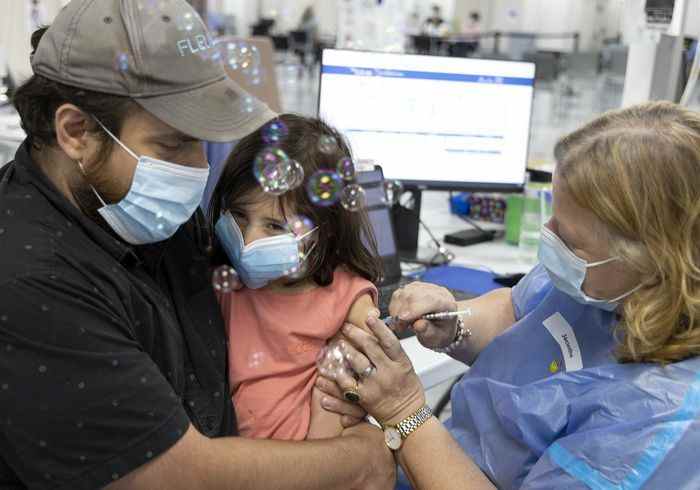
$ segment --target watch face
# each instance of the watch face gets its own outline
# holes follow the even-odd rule
[[[392,450],[397,450],[401,447],[402,443],[402,438],[398,430],[392,427],[389,427],[384,430],[385,439],[386,445]]]

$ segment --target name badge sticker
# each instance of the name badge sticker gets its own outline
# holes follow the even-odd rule
[[[559,346],[561,350],[565,366],[566,372],[576,371],[583,368],[581,351],[578,342],[571,326],[561,314],[557,312],[545,320],[543,324]]]

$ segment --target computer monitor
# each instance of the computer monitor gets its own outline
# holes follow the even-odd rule
[[[385,178],[401,180],[405,186],[427,189],[514,191],[521,189],[525,181],[535,75],[535,63],[525,62],[325,49],[322,58],[319,115],[346,135],[357,158],[373,160],[383,167]]]
[[[384,180],[381,167],[375,165],[374,169],[357,172],[357,183],[362,186],[365,192],[365,201],[368,219],[375,237],[378,251],[383,265],[383,279],[382,284],[398,281],[401,276],[401,270],[396,242],[391,218],[390,209],[386,202],[383,184]]]

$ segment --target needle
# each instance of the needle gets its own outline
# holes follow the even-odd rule
[[[420,319],[429,320],[441,320],[446,319],[453,318],[464,315],[471,315],[471,309],[465,309],[467,310],[453,311],[437,312],[424,315],[420,317]],[[398,317],[393,316],[389,316],[381,320],[388,326],[391,326],[399,321]]]

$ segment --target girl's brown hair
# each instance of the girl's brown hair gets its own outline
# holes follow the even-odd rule
[[[373,231],[369,223],[366,211],[352,212],[345,210],[339,203],[326,207],[315,206],[308,196],[304,185],[288,192],[278,198],[284,216],[289,218],[292,213],[307,216],[318,226],[316,246],[307,259],[307,272],[301,280],[311,279],[320,286],[331,285],[335,268],[342,266],[364,278],[376,283],[381,279],[382,268]],[[279,118],[288,128],[288,135],[278,146],[291,158],[300,163],[304,170],[307,179],[320,169],[334,169],[341,158],[352,156],[349,146],[340,133],[321,120],[290,114],[283,114]],[[229,158],[213,193],[209,213],[210,223],[213,227],[222,213],[238,205],[245,204],[255,199],[256,192],[263,192],[253,173],[253,163],[257,154],[266,147],[262,133],[262,127],[237,143]],[[336,140],[336,148],[332,154],[322,153],[319,147],[319,139],[323,136],[329,136]]]
[[[557,172],[578,205],[591,210],[604,225],[610,242],[611,253],[642,277],[644,287],[624,301],[621,322],[618,327],[619,346],[618,355],[620,361],[669,363],[700,354],[700,114],[667,102],[654,102],[607,113],[561,140],[556,147]]]

